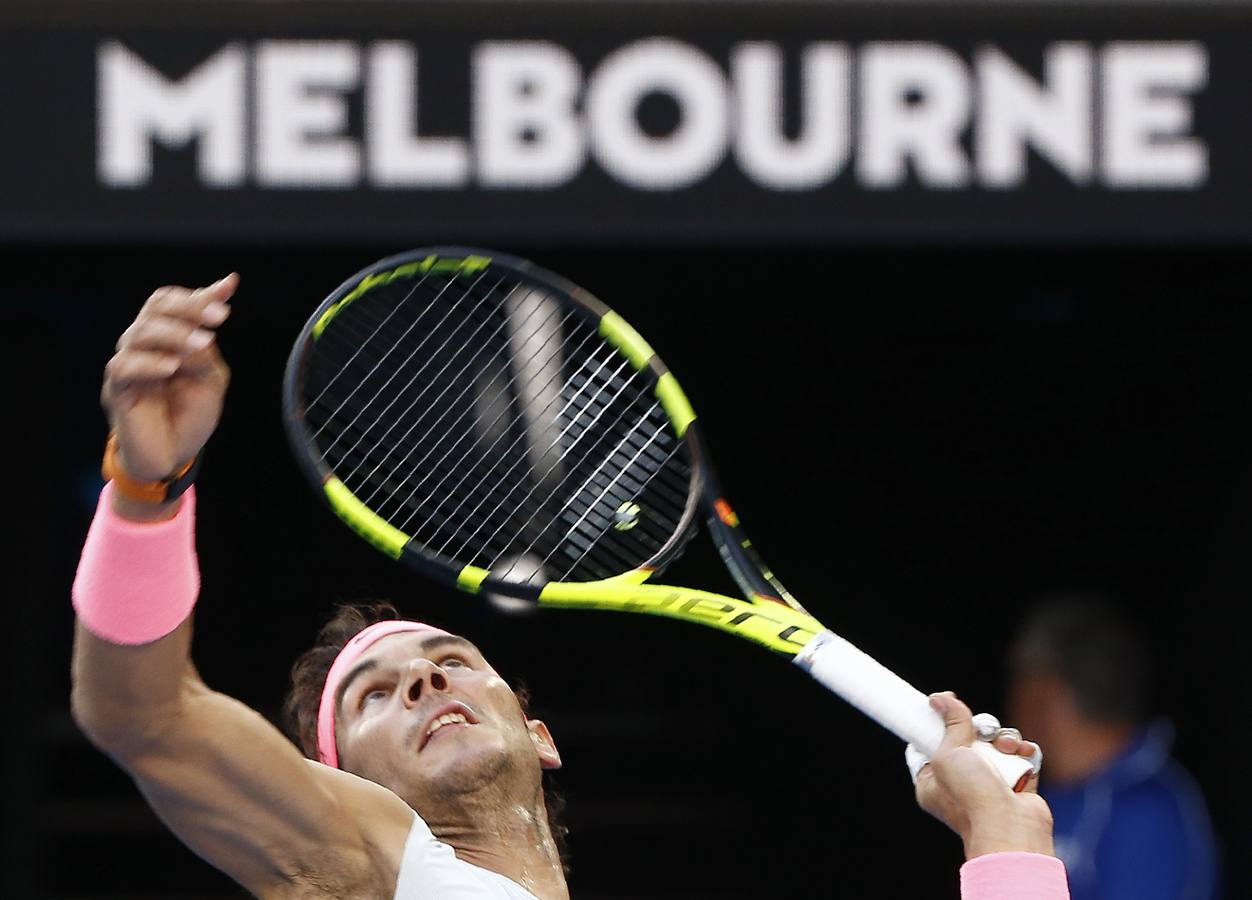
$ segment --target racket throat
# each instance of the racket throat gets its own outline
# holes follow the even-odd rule
[[[782,584],[764,563],[754,549],[750,541],[738,526],[738,520],[722,498],[714,502],[715,513],[708,518],[710,533],[722,560],[744,597],[765,599],[784,604],[800,612],[806,612],[797,600]]]

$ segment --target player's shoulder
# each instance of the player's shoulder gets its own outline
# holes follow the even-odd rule
[[[291,871],[265,900],[299,900],[334,897],[389,898],[393,896],[407,837],[415,819],[414,811],[392,791],[374,782],[312,760],[305,761],[313,769],[319,781],[334,798],[337,840],[326,843]]]
[[[341,812],[353,826],[364,835],[375,838],[380,835],[398,838],[401,848],[413,821],[414,811],[408,804],[390,789],[349,772],[327,766],[314,760],[306,760],[306,764],[313,768],[335,798]]]

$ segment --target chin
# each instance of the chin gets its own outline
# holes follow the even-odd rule
[[[516,766],[514,755],[505,747],[494,742],[485,742],[474,740],[465,740],[457,735],[458,745],[431,748],[431,752],[419,754],[418,767],[421,779],[438,794],[470,792],[497,781],[503,775]]]

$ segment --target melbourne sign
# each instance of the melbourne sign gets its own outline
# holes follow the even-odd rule
[[[1005,10],[979,25],[979,8],[918,12],[816,9],[806,27],[778,28],[766,6],[740,6],[732,24],[634,34],[619,24],[567,29],[526,24],[524,4],[499,7],[508,28],[388,24],[358,38],[359,21],[292,36],[255,26],[145,28],[7,29],[3,70],[23,92],[21,141],[2,149],[0,231],[17,236],[204,238],[550,238],[568,240],[1148,239],[1245,240],[1251,237],[1252,166],[1243,154],[1252,126],[1243,113],[1252,73],[1246,38],[1194,14],[1170,27],[1166,10],[1155,13],[1153,33],[1100,19],[1055,21],[1064,38],[1048,39],[1047,14],[1023,7],[1020,25]],[[658,30],[674,7],[647,7]]]

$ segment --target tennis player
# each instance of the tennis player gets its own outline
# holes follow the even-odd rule
[[[296,667],[291,709],[304,755],[261,715],[204,685],[190,659],[191,613],[200,587],[194,542],[196,457],[219,421],[230,373],[214,341],[239,281],[234,273],[206,288],[163,287],[155,291],[120,339],[105,372],[102,401],[112,429],[104,466],[108,479],[85,544],[73,590],[77,619],[73,665],[73,714],[86,735],[133,777],[150,805],[186,845],[259,897],[546,900],[569,897],[556,829],[550,822],[541,773],[562,763],[553,738],[471,642],[430,625],[398,619],[354,623],[345,612]],[[1033,789],[1015,795],[970,747],[977,737],[969,709],[950,693],[931,697],[948,726],[943,745],[916,778],[918,803],[953,828],[966,843],[961,892],[967,900],[1056,900],[1068,897],[1063,866],[1053,855],[1050,812]],[[998,750],[1030,756],[1037,748],[1008,730],[995,740]]]

